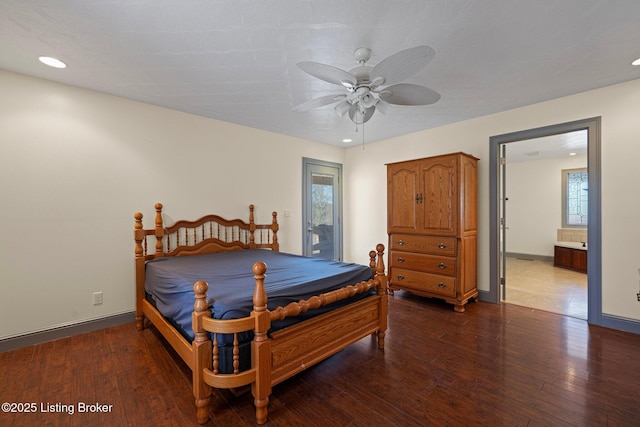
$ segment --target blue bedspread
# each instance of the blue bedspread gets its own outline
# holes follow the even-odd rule
[[[262,261],[267,265],[265,284],[268,300],[268,308],[272,310],[276,307],[370,279],[373,273],[368,266],[300,256],[259,249],[214,254],[180,257],[159,258],[148,262],[146,266],[146,289],[157,309],[186,335],[188,339],[193,339],[191,320],[194,300],[193,285],[197,280],[205,280],[209,285],[209,303],[213,302],[213,318],[226,319],[245,317],[249,315],[253,307],[252,299],[255,286],[252,270],[253,262]],[[288,322],[281,322],[273,328],[286,326]]]

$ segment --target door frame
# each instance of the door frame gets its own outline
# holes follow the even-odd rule
[[[308,256],[312,256],[306,254],[307,246],[307,221],[311,214],[310,198],[311,194],[309,191],[311,182],[309,181],[311,170],[314,166],[327,167],[336,170],[337,181],[334,187],[335,191],[333,215],[334,225],[334,250],[335,260],[339,261],[343,261],[343,231],[342,226],[343,220],[343,213],[342,209],[343,203],[342,197],[343,193],[342,184],[342,164],[309,158],[303,157],[302,176],[302,253]]]
[[[500,249],[499,245],[500,229],[500,190],[499,185],[500,147],[504,144],[587,129],[588,139],[588,156],[589,191],[588,208],[589,221],[587,233],[589,245],[589,250],[587,256],[588,270],[588,322],[597,325],[602,325],[602,255],[601,194],[601,116],[591,118],[547,126],[490,137],[490,210],[489,214],[490,222],[490,291],[482,293],[482,299],[489,302],[500,303]]]

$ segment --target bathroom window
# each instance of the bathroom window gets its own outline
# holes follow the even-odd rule
[[[562,171],[563,203],[563,219],[562,217],[563,227],[586,227],[588,223],[588,172],[585,167],[580,169],[568,169]]]

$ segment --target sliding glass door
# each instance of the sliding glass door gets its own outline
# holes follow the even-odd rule
[[[341,181],[342,165],[339,164],[304,158],[303,163],[303,254],[306,256],[329,259],[342,260],[342,196]]]

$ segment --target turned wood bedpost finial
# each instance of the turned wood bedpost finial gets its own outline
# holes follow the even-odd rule
[[[160,203],[156,203],[155,206],[156,213],[155,220],[155,225],[156,247],[156,254],[159,254],[163,252],[163,245],[162,240],[164,233],[162,214],[163,205]]]
[[[384,254],[385,246],[382,244],[378,244],[376,247],[377,255],[376,274],[379,275],[384,275],[385,269],[384,258]]]
[[[194,341],[199,342],[209,341],[209,335],[201,326],[199,319],[201,316],[210,317],[210,314],[207,299],[208,285],[206,281],[201,280],[194,283],[193,290],[195,294],[194,309],[192,320],[192,327],[195,336]]]
[[[271,228],[273,233],[273,244],[274,250],[279,251],[279,246],[277,234],[279,227],[277,220],[277,212],[273,210],[272,215],[272,224]]]
[[[384,275],[385,268],[384,261],[384,252],[385,246],[382,244],[378,244],[376,247],[376,251],[371,250],[369,253],[370,261],[369,265],[372,270],[378,275]]]
[[[144,238],[144,234],[139,231],[143,229],[142,219],[144,215],[140,212],[136,212],[134,215],[135,222],[134,225],[134,239],[136,243],[135,250],[135,256],[138,257],[144,254],[142,243]]]
[[[207,282],[201,280],[194,283],[193,289],[195,294],[194,311],[200,313],[208,310],[208,304],[206,300],[208,288]]]
[[[254,311],[258,312],[262,312],[266,311],[267,307],[267,297],[266,292],[264,287],[264,283],[265,275],[267,268],[266,263],[259,261],[254,264],[252,269],[256,283],[253,297]]]
[[[254,205],[250,203],[249,208],[250,212],[249,219],[250,243],[249,241],[250,247],[251,248],[255,248],[255,232],[256,228],[254,216]]]

